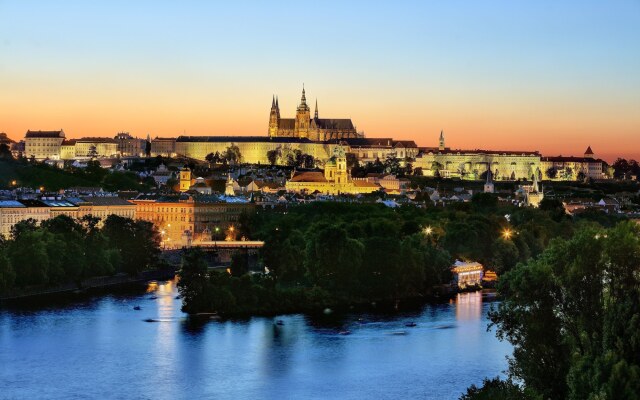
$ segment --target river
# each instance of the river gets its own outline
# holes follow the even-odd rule
[[[479,292],[461,294],[449,303],[424,306],[416,310],[396,313],[357,313],[314,316],[289,315],[272,318],[258,317],[232,321],[195,323],[181,312],[174,282],[168,281],[135,291],[84,298],[43,306],[0,308],[0,399],[314,399],[457,399],[468,385],[481,383],[483,377],[500,375],[507,367],[506,357],[511,351],[510,345],[495,338],[494,332],[487,332],[487,312],[492,304]],[[416,327],[404,326],[415,321]]]

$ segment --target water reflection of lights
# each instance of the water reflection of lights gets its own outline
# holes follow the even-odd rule
[[[154,292],[159,289],[157,288],[159,287],[158,282],[154,280],[155,281],[149,281],[147,287],[146,292],[149,293]]]
[[[456,319],[459,321],[468,321],[481,319],[482,315],[482,304],[483,300],[481,291],[476,291],[474,292],[458,293],[455,300],[456,306]]]
[[[156,348],[158,351],[154,352],[155,364],[157,367],[157,373],[166,380],[170,380],[175,379],[175,375],[176,339],[178,327],[176,315],[176,305],[174,289],[175,289],[175,281],[163,281],[159,282],[155,282],[155,293],[157,297],[157,319],[159,323],[151,325],[157,329],[156,340]],[[153,287],[151,282],[149,288]]]

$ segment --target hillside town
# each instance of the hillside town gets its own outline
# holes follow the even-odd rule
[[[317,104],[312,118],[304,90],[294,119],[280,118],[279,100],[274,95],[270,112],[268,134],[263,136],[191,136],[140,138],[123,131],[111,137],[68,138],[64,130],[28,130],[22,139],[15,140],[0,132],[3,161],[31,168],[43,168],[73,176],[100,176],[95,187],[76,187],[48,182],[46,178],[24,181],[10,168],[0,180],[0,234],[8,236],[15,223],[29,219],[39,222],[63,214],[75,218],[91,215],[104,219],[110,214],[153,222],[163,233],[163,247],[185,247],[196,241],[208,240],[235,225],[244,213],[251,213],[258,209],[281,209],[300,204],[321,201],[379,203],[389,207],[412,205],[419,207],[444,207],[450,204],[469,202],[475,193],[493,193],[503,202],[525,207],[537,207],[545,197],[560,200],[568,214],[595,212],[637,219],[639,207],[638,162],[620,159],[611,165],[596,156],[589,145],[581,156],[544,156],[536,151],[494,150],[486,149],[464,150],[447,147],[443,130],[439,134],[437,147],[420,147],[413,141],[388,138],[366,138],[364,132],[358,132],[350,119],[320,119]],[[129,181],[104,187],[101,183],[125,177]],[[221,235],[235,240],[235,235]]]

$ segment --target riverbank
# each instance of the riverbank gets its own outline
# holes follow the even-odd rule
[[[134,276],[129,275],[124,273],[111,276],[94,277],[83,280],[79,284],[73,283],[48,287],[42,286],[35,286],[22,289],[16,289],[0,295],[0,304],[5,303],[11,303],[51,297],[66,296],[73,294],[89,294],[98,292],[107,289],[124,287],[138,284],[145,283],[151,280],[169,280],[174,278],[176,273],[176,267],[167,267],[144,271]]]

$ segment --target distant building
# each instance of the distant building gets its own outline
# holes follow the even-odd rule
[[[173,173],[168,169],[164,163],[161,163],[156,170],[152,175],[152,177],[158,186],[167,184],[168,181],[173,177]]]
[[[413,164],[414,169],[420,168],[424,176],[439,176],[445,178],[458,178],[472,180],[479,180],[488,171],[492,171],[492,180],[532,180],[534,173],[539,173],[540,167],[540,154],[536,151],[470,150],[451,149],[445,146],[444,135],[441,131],[438,147],[423,148],[421,153],[415,160]]]
[[[451,269],[453,274],[455,284],[461,289],[464,289],[468,287],[480,286],[482,282],[484,271],[483,265],[477,262],[468,262],[456,260]]]
[[[230,201],[214,195],[208,196],[193,196],[184,193],[179,195],[151,195],[143,194],[131,201],[137,205],[136,218],[153,222],[161,233],[163,247],[173,248],[188,245],[191,241],[210,240],[216,232],[223,232],[238,222],[243,212],[252,213],[256,205],[244,200]]]
[[[167,157],[176,157],[176,138],[163,138],[157,137],[151,141],[151,156],[154,157],[158,156]]]
[[[212,188],[206,183],[204,178],[202,177],[197,177],[194,183],[190,186],[189,191],[197,192],[198,193],[204,195],[211,195],[212,193]]]
[[[60,159],[65,160],[71,160],[75,159],[76,155],[76,139],[65,139],[62,143],[60,149]]]
[[[180,247],[187,244],[186,241],[191,240],[194,230],[194,213],[195,203],[193,197],[187,194],[164,196],[141,194],[132,201],[136,206],[136,219],[144,220],[153,223],[159,230],[163,247]]]
[[[380,190],[381,186],[366,179],[353,179],[347,169],[346,154],[342,146],[335,147],[333,156],[325,163],[324,172],[314,171],[301,171],[295,172],[285,186],[287,191],[299,193],[311,193],[316,192],[333,195],[340,194],[356,194],[371,193]]]
[[[565,156],[545,157],[541,157],[541,168],[544,174],[544,179],[557,180],[578,180],[587,178],[596,179],[607,179],[611,177],[608,174],[608,165],[604,160],[596,158],[590,146],[589,146],[582,157]]]
[[[120,198],[111,196],[90,196],[76,197],[44,196],[38,199],[0,201],[0,235],[9,236],[11,229],[16,223],[29,219],[35,220],[38,224],[45,220],[61,215],[66,215],[76,220],[89,215],[100,218],[102,224],[109,214],[134,219],[136,208],[134,204]]]
[[[146,140],[131,136],[128,132],[121,132],[116,135],[114,139],[116,143],[118,152],[121,156],[126,157],[141,157],[145,156],[146,152]]]
[[[117,148],[117,144],[115,140],[110,138],[92,137],[86,137],[75,140],[75,159],[90,158],[105,158],[116,157],[118,153]]]
[[[61,150],[61,146],[65,138],[65,134],[63,130],[55,131],[33,131],[29,130],[25,135],[25,157],[29,158],[33,157],[37,160],[52,159],[56,160],[60,159]]]
[[[389,156],[394,156],[402,161],[408,158],[413,159],[418,155],[419,149],[415,142],[410,140],[394,140],[390,138],[348,138],[340,141],[341,144],[348,146],[348,152],[354,154],[357,160],[362,163],[373,162],[377,160],[384,162]]]
[[[268,137],[281,137],[304,138],[313,141],[325,141],[335,139],[355,138],[364,136],[358,133],[351,119],[329,119],[319,118],[318,105],[316,100],[314,116],[311,119],[310,108],[306,102],[306,97],[304,87],[303,87],[301,99],[300,103],[297,108],[295,118],[281,118],[278,99],[273,97],[271,106],[268,130]]]

